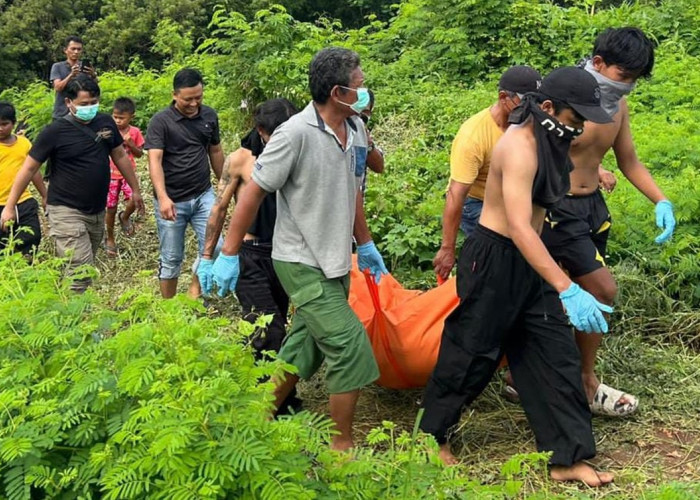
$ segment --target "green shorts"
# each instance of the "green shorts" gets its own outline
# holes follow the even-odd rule
[[[379,378],[379,372],[366,331],[347,301],[350,283],[349,274],[339,278],[326,279],[321,270],[304,264],[273,260],[274,269],[294,308],[290,332],[286,337],[279,353],[280,358],[297,368],[299,377],[306,380],[316,372],[325,358],[327,390],[332,394],[348,392],[367,386]]]

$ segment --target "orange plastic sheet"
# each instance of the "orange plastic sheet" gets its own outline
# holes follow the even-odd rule
[[[428,291],[406,290],[390,275],[383,275],[380,284],[376,285],[371,277],[360,272],[354,260],[351,276],[349,303],[367,330],[380,371],[379,385],[387,388],[402,389],[424,387],[436,363],[445,319],[459,303],[456,291],[456,278],[451,278],[439,286]]]

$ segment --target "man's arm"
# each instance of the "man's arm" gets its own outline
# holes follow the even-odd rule
[[[226,256],[237,255],[239,251],[244,237],[248,229],[252,224],[255,218],[260,205],[267,194],[257,183],[251,180],[239,193],[236,205],[234,209],[221,253]]]
[[[163,154],[163,149],[148,149],[148,161],[149,173],[151,180],[159,206],[161,217],[166,220],[175,220],[176,214],[176,210],[174,204],[167,194],[162,164]]]
[[[542,278],[556,289],[560,293],[568,289],[572,282],[555,262],[532,225],[533,208],[532,203],[532,188],[537,166],[535,157],[522,154],[523,147],[509,147],[509,151],[500,151],[502,160],[502,184],[503,200],[510,236],[516,246],[526,260]]]
[[[65,78],[61,79],[55,78],[52,80],[53,88],[58,92],[63,91],[68,83],[76,76],[81,73],[79,64],[75,64],[75,65],[71,67],[71,72]]]
[[[373,275],[376,284],[379,284],[383,274],[389,274],[382,258],[372,240],[370,232],[368,228],[364,211],[363,196],[359,189],[356,196],[354,225],[353,232],[357,245],[357,259],[358,269],[363,272],[367,270]]]
[[[364,209],[363,198],[359,189],[356,198],[354,223],[353,230],[353,236],[354,236],[358,246],[368,242],[372,239],[366,220]]]
[[[26,189],[31,181],[38,172],[41,163],[28,155],[14,180],[8,199],[0,217],[0,229],[5,229],[8,221],[13,220],[16,218],[15,209],[17,202],[22,194]]]
[[[379,174],[383,173],[384,169],[384,156],[382,151],[378,148],[377,148],[371,135],[368,129],[365,128],[368,140],[368,143],[371,150],[368,153],[366,161],[367,167],[374,172]]]
[[[216,145],[210,145],[208,151],[209,156],[212,169],[217,179],[221,179],[224,162],[224,156],[223,149],[220,143]]]
[[[230,203],[235,193],[239,183],[240,177],[240,166],[234,159],[232,161],[233,153],[226,158],[224,163],[222,175],[217,187],[217,194],[216,199],[210,213],[206,228],[205,237],[205,242],[202,257],[211,259],[223,227],[226,214]]]
[[[136,208],[141,215],[145,212],[145,208],[138,180],[134,169],[128,157],[125,152],[123,147],[120,145],[112,149],[110,155],[115,165],[126,181],[132,190],[132,199],[136,206]]]
[[[613,145],[613,150],[615,154],[618,166],[625,177],[641,192],[651,201],[655,204],[667,198],[655,182],[647,168],[640,162],[637,156],[631,132],[629,120],[629,110],[625,100],[620,103],[622,115],[620,129]]]
[[[42,207],[46,210],[47,193],[47,189],[42,177],[38,169],[34,174],[31,181],[39,193],[42,199]]]
[[[465,184],[450,179],[442,221],[442,244],[433,261],[435,272],[443,279],[447,279],[455,263],[456,245],[457,235],[459,228],[464,203],[469,191],[471,184]]]

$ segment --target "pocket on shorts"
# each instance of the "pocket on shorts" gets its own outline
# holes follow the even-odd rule
[[[50,224],[49,235],[55,238],[78,238],[87,233],[87,229],[84,224],[68,224],[64,222]]]
[[[291,294],[289,298],[293,306],[298,309],[318,298],[323,294],[323,289],[322,285],[318,280],[302,287]]]

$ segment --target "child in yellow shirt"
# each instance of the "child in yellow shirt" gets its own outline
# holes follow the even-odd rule
[[[5,207],[13,183],[31,147],[30,141],[22,135],[12,134],[17,120],[15,108],[9,103],[0,101],[0,212]],[[20,197],[16,206],[16,214],[15,223],[9,227],[0,227],[0,250],[5,249],[11,239],[14,240],[14,250],[29,256],[40,243],[41,233],[38,211],[39,205],[28,190],[25,190]],[[42,197],[42,203],[45,207],[47,191],[41,175],[38,171],[31,180]]]

